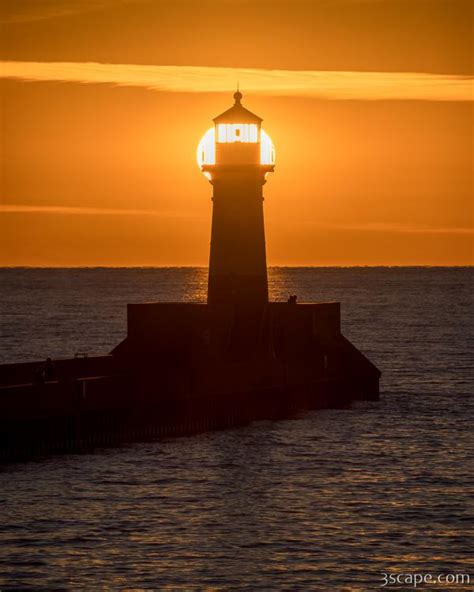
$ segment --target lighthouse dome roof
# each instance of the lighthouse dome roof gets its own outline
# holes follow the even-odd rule
[[[264,120],[241,105],[242,93],[238,91],[233,94],[234,96],[235,102],[233,106],[212,120],[217,124],[222,123],[254,123],[259,124]]]

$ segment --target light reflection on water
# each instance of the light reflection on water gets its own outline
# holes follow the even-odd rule
[[[349,409],[311,412],[296,420],[255,423],[243,428],[159,442],[133,444],[92,454],[45,458],[39,462],[6,466],[0,476],[2,526],[0,533],[0,588],[63,589],[139,588],[283,590],[373,590],[382,584],[381,573],[391,570],[424,573],[468,572],[470,558],[468,540],[471,476],[473,402],[471,397],[470,338],[466,325],[472,270],[278,270],[271,271],[273,295],[299,294],[301,300],[343,300],[344,332],[379,364],[384,373],[382,401],[358,404]],[[139,270],[37,271],[13,271],[1,287],[6,332],[17,332],[12,358],[37,357],[46,347],[66,355],[86,342],[99,351],[106,345],[109,349],[121,338],[124,302],[160,299],[174,300],[205,293],[206,274],[201,270]],[[33,330],[42,326],[45,331],[42,342]],[[57,327],[58,318],[67,326]]]

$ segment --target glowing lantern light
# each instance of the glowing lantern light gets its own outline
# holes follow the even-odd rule
[[[218,142],[225,143],[242,142],[257,143],[257,126],[250,124],[222,124],[218,126]],[[216,165],[216,150],[215,127],[210,127],[202,137],[197,148],[197,162],[200,169],[204,165]],[[262,128],[260,131],[260,164],[265,165],[275,165],[275,150],[274,145],[269,135]],[[239,130],[242,135],[236,135],[236,131],[240,128],[244,128]]]
[[[241,105],[242,94],[238,90],[234,95],[235,102],[232,107],[214,119],[215,126],[208,129],[201,139],[197,149],[197,163],[207,178],[211,179],[213,167],[256,166],[270,167],[267,169],[272,171],[275,160],[275,149],[272,141],[268,134],[261,128],[262,119]]]

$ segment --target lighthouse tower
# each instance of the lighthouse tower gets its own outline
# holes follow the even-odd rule
[[[126,415],[131,409],[133,421],[146,423],[155,419],[167,426],[209,426],[224,425],[265,417],[284,416],[296,409],[346,404],[353,399],[378,398],[380,371],[341,334],[339,302],[297,302],[296,296],[270,303],[268,293],[263,207],[263,190],[268,174],[274,171],[275,154],[272,142],[262,127],[262,119],[242,106],[242,93],[236,91],[233,106],[216,118],[199,143],[197,157],[200,168],[213,187],[212,229],[207,302],[163,302],[133,303],[128,305],[127,336],[112,352],[120,379],[125,370],[132,375],[134,387],[119,412]]]
[[[260,305],[268,302],[268,289],[263,208],[263,188],[268,173],[274,170],[274,150],[272,142],[261,126],[263,120],[242,105],[242,94],[238,90],[234,95],[234,105],[213,120],[215,125],[205,134],[198,148],[198,163],[213,187],[213,207],[208,286],[208,301],[209,305],[222,304],[241,304]]]

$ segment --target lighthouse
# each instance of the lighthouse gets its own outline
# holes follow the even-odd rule
[[[67,450],[96,443],[185,434],[243,424],[256,419],[289,417],[305,409],[344,406],[357,399],[378,400],[380,370],[342,334],[339,302],[297,302],[295,296],[277,302],[269,302],[263,212],[263,189],[268,175],[274,171],[275,153],[272,141],[262,127],[262,119],[242,106],[242,94],[237,90],[232,106],[216,118],[199,143],[197,157],[200,168],[213,187],[212,228],[207,303],[194,301],[130,303],[127,308],[127,337],[106,356],[55,361],[63,379],[37,385],[29,383],[43,363],[0,366],[0,458],[31,450]]]
[[[263,190],[268,174],[274,171],[275,153],[272,141],[262,127],[262,119],[242,105],[242,92],[237,91],[234,95],[234,104],[214,119],[214,125],[203,137],[198,147],[198,164],[213,187],[213,205],[208,284],[208,304],[263,305],[268,302],[268,290],[263,205]]]

